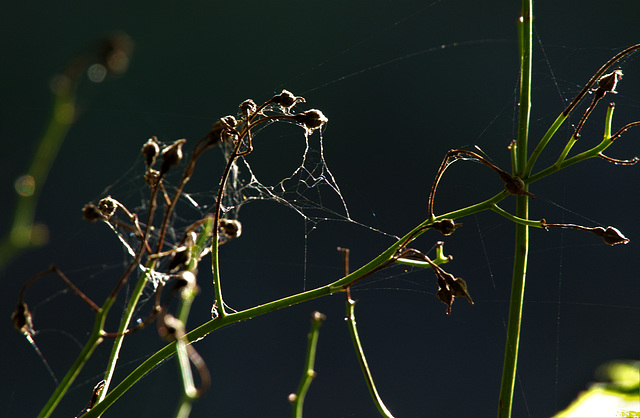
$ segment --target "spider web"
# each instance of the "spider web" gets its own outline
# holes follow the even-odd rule
[[[346,203],[352,204],[339,187],[327,164],[324,154],[324,136],[331,142],[337,135],[332,132],[308,137],[299,132],[298,137],[305,144],[300,156],[300,163],[284,177],[273,181],[263,181],[263,173],[254,166],[251,155],[239,160],[227,185],[224,204],[225,217],[242,220],[241,208],[250,202],[274,202],[289,209],[311,228],[305,228],[305,269],[307,255],[306,244],[309,234],[327,220],[363,226],[372,232],[382,233],[378,229],[354,220]],[[475,238],[466,238],[464,245],[453,236],[448,244],[455,254],[455,260],[450,269],[465,278],[472,277],[477,290],[483,279],[494,289],[476,301],[475,309],[483,312],[481,306],[500,305],[500,313],[484,316],[490,329],[497,323],[502,328],[506,317],[505,302],[508,298],[504,291],[508,276],[499,265],[510,264],[511,254],[495,249],[504,243],[504,221],[498,222],[494,218],[477,216],[476,220],[468,220],[465,226],[478,234]],[[582,307],[587,311],[599,309],[615,309],[632,314],[638,310],[624,303],[597,306],[594,300],[577,300],[567,295],[570,290],[568,252],[583,244],[562,240],[557,246],[560,252],[558,257],[549,261],[551,275],[557,274],[557,296],[553,294],[535,293],[529,303],[529,307],[551,305],[551,314],[557,316],[553,343],[554,393],[557,398],[561,386],[558,376],[563,373],[567,350],[561,346],[572,337],[568,329],[577,322],[570,322],[568,308]],[[396,296],[406,293],[419,295],[423,304],[435,304],[433,283],[421,269],[395,267],[376,276],[366,283],[358,284],[357,291],[365,295],[393,289]],[[183,194],[169,231],[172,242],[178,243],[185,228],[211,211],[216,188],[209,186],[190,189]],[[135,165],[119,180],[98,196],[96,200],[109,194],[119,199],[138,214],[146,212],[147,191],[141,174],[144,167],[139,157]],[[401,54],[321,82],[315,82],[301,90],[315,93],[356,81],[399,62],[412,63],[415,55]],[[544,62],[552,71],[546,78],[564,104],[580,87],[581,77],[567,80],[557,73],[554,58],[545,56]],[[496,148],[485,147],[483,140],[499,137],[492,128],[505,121],[500,113],[471,141],[464,139],[462,143],[480,143],[502,168],[506,168],[507,162],[496,157]],[[449,184],[445,182],[439,195],[444,194],[443,200],[459,191],[469,180],[455,177],[457,169],[464,171],[462,157],[457,164],[448,169],[444,179],[454,178]],[[606,223],[608,218],[566,208],[564,198],[562,206],[557,205],[558,197],[538,194],[537,199],[561,210],[559,219],[570,218],[569,213]],[[113,231],[122,244],[123,263],[127,263],[139,244],[129,230],[114,227]],[[463,253],[474,241],[482,247],[479,258],[465,259]],[[392,200],[397,213],[406,208],[401,197],[390,199],[387,190],[378,192],[377,197]],[[536,390],[526,383],[532,376],[525,376],[519,392],[526,401]],[[515,113],[508,116],[513,132],[516,125]],[[381,228],[400,233],[406,229],[394,226]],[[540,252],[552,251],[554,243],[547,243]],[[473,344],[490,345],[491,341],[474,339]],[[508,100],[505,109],[516,109],[514,100]],[[368,318],[380,318],[377,310],[369,313]],[[339,57],[348,56],[353,52],[348,47]],[[495,351],[503,350],[501,339],[494,347]],[[465,328],[459,316],[455,320],[460,327]],[[499,340],[502,336],[499,330],[492,335]],[[168,181],[167,190],[170,195],[173,189]],[[512,138],[503,137],[502,146]],[[258,133],[257,139],[261,140],[266,133]],[[385,239],[396,235],[383,233]],[[147,297],[151,296],[154,289],[148,289]],[[394,160],[387,164],[405,164]],[[438,166],[430,163],[433,173]],[[581,52],[573,49],[567,55]],[[429,51],[443,50],[439,46]],[[528,404],[526,414],[532,414]],[[425,250],[433,244],[425,244]],[[326,69],[326,60],[321,65]],[[483,127],[484,120],[477,125]],[[269,130],[279,128],[272,125]],[[571,234],[562,233],[563,238]],[[374,176],[368,173],[365,178]]]

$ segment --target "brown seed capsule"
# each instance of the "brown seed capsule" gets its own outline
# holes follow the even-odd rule
[[[440,232],[446,236],[450,235],[459,227],[463,225],[460,223],[456,223],[450,219],[442,219],[442,220],[435,222],[430,227]]]
[[[35,331],[34,331],[33,327],[32,316],[28,308],[27,304],[23,302],[19,302],[16,309],[13,313],[11,317],[13,325],[19,331],[25,335],[33,335]]]
[[[255,102],[251,99],[247,99],[241,103],[239,107],[240,109],[240,113],[244,119],[248,119],[250,117],[256,112],[257,108],[257,106]]]
[[[236,238],[240,236],[242,232],[241,224],[238,220],[232,219],[220,219],[220,228],[224,234],[229,238]]]
[[[157,186],[160,179],[160,172],[156,170],[149,168],[145,174],[144,178],[147,185],[152,188]]]
[[[302,113],[294,115],[294,120],[305,127],[307,134],[310,134],[317,129],[321,128],[328,120],[320,110],[315,109],[311,109]]]
[[[116,211],[117,207],[116,201],[109,196],[100,200],[98,204],[98,208],[101,213],[104,217],[109,218],[114,215],[115,211]]]
[[[606,244],[611,246],[622,243],[623,244],[627,244],[630,240],[623,235],[617,228],[610,226],[609,225],[606,229],[602,227],[596,227],[591,230],[594,234],[602,238]]]
[[[221,141],[225,141],[234,138],[237,134],[235,128],[237,125],[237,121],[234,116],[229,115],[222,118],[214,123],[211,128],[207,135],[208,139],[208,146],[212,146],[216,144]]]
[[[604,92],[610,92],[614,94],[618,94],[615,89],[619,80],[622,78],[623,74],[621,70],[614,70],[614,71],[601,77],[598,81],[598,86],[597,90]]]
[[[166,147],[162,150],[162,154],[163,162],[160,171],[161,176],[165,174],[171,167],[180,163],[183,157],[182,147],[186,140],[187,139],[179,139],[172,144]]]
[[[279,105],[287,114],[290,110],[290,109],[298,103],[304,103],[305,99],[299,96],[295,96],[290,92],[286,90],[282,90],[280,94],[273,97],[270,101],[273,103]]]
[[[141,150],[142,153],[145,157],[145,162],[147,167],[151,167],[155,163],[156,159],[160,152],[159,146],[157,142],[157,137],[153,136],[144,144]]]
[[[102,214],[94,204],[90,203],[85,205],[82,209],[82,215],[84,219],[93,222],[104,218]]]

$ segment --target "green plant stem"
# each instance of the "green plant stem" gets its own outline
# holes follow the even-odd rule
[[[378,393],[359,338],[355,316],[355,306],[356,302],[348,296],[346,303],[347,321],[353,345],[355,350],[372,399],[380,414],[385,417],[392,418],[393,416],[384,404]]]
[[[49,417],[69,388],[95,349],[103,341],[102,332],[105,316],[102,310],[96,316],[94,328],[87,342],[82,350],[69,370],[39,414],[37,418],[42,418]]]
[[[504,359],[502,380],[499,399],[498,417],[503,418],[511,416],[518,355],[522,314],[529,247],[529,226],[517,223],[515,227],[515,249],[511,296]],[[517,165],[513,170],[524,178],[528,158],[527,149],[531,103],[532,30],[532,17],[533,9],[532,0],[522,0],[522,14],[519,29],[521,74],[520,79],[520,107],[517,146]],[[516,216],[521,219],[528,220],[529,200],[528,196],[517,196],[516,201]],[[525,192],[529,185],[525,184]]]
[[[538,221],[525,219],[515,216],[504,210],[496,205],[495,204],[492,208],[493,211],[508,219],[517,224],[528,226],[540,228],[544,228],[544,221]]]
[[[115,338],[108,362],[104,378],[105,384],[103,389],[99,397],[98,402],[102,401],[108,392],[115,370],[119,358],[119,354],[123,344],[125,336],[124,334],[127,330],[139,299],[147,283],[149,271],[153,269],[155,262],[151,262],[146,271],[140,277],[135,287],[127,304],[117,331],[120,335]]]
[[[379,255],[368,263],[350,274],[332,283],[304,292],[260,305],[241,311],[220,316],[205,323],[193,330],[186,335],[187,342],[192,343],[219,329],[228,325],[246,320],[274,311],[341,291],[351,283],[375,271],[381,266],[389,263],[399,248],[405,246],[428,229],[426,227],[436,221],[444,218],[453,219],[471,215],[489,209],[508,195],[507,191],[502,191],[491,198],[479,203],[426,220],[417,226]],[[170,356],[176,352],[176,344],[174,342],[167,345],[152,355],[134,370],[99,403],[90,411],[82,416],[86,418],[98,417],[111,405],[141,378]]]
[[[308,335],[308,341],[303,375],[296,392],[293,396],[292,405],[292,416],[295,418],[302,418],[303,412],[304,399],[312,381],[316,374],[314,369],[316,352],[319,335],[319,329],[325,316],[316,310],[312,315],[311,329]]]
[[[60,87],[54,93],[54,102],[49,120],[26,174],[33,177],[35,188],[32,195],[18,195],[11,229],[0,245],[0,269],[19,252],[27,248],[33,244],[33,224],[39,195],[42,190],[51,167],[56,157],[62,143],[75,119],[76,83],[71,83],[67,88]]]

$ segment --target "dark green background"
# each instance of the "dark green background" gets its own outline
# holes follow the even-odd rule
[[[479,144],[498,166],[509,167],[508,143],[514,138],[518,73],[516,31],[517,1],[484,2],[468,1],[422,1],[122,2],[27,2],[1,6],[1,104],[0,229],[7,230],[13,203],[13,182],[27,165],[48,114],[50,77],[75,53],[114,29],[127,31],[137,45],[128,74],[97,86],[84,81],[79,91],[80,117],[63,146],[42,194],[37,219],[49,225],[49,245],[19,256],[2,274],[1,416],[35,416],[55,386],[26,340],[13,330],[9,320],[22,282],[54,262],[97,301],[103,299],[121,272],[125,255],[105,226],[82,223],[79,209],[120,178],[136,161],[141,144],[153,134],[168,142],[182,137],[194,144],[218,117],[232,113],[246,97],[262,102],[284,88],[306,97],[309,107],[321,108],[330,120],[324,132],[325,156],[357,221],[398,236],[425,219],[428,190],[443,154],[452,148]],[[639,167],[616,167],[595,159],[532,185],[532,218],[619,227],[633,242],[609,249],[593,236],[571,231],[533,232],[514,416],[548,416],[565,405],[593,379],[593,371],[607,360],[639,357],[638,205]],[[466,280],[476,306],[457,301],[449,318],[435,296],[434,276],[426,270],[405,275],[400,267],[380,274],[355,288],[360,334],[382,397],[396,416],[493,416],[497,406],[510,287],[513,226],[493,213],[463,219],[464,227],[447,239],[445,249],[456,258],[446,269]],[[195,345],[209,366],[214,382],[206,397],[195,404],[192,416],[246,417],[290,415],[287,395],[298,386],[311,311],[319,309],[329,317],[321,330],[315,380],[305,403],[305,417],[367,417],[376,415],[358,368],[344,323],[343,297],[337,294],[224,329]],[[602,63],[624,47],[639,42],[637,1],[580,1],[535,3],[535,27],[546,55],[535,42],[532,138],[533,143]],[[241,210],[245,236],[221,251],[225,300],[238,310],[298,291],[303,287],[305,228],[302,218],[276,205],[257,203]],[[76,356],[92,325],[92,314],[52,277],[31,288],[26,299],[34,311],[38,345],[60,377]],[[338,278],[342,269],[336,246],[350,247],[355,268],[392,244],[391,238],[351,224],[323,223],[307,237],[307,288]],[[135,385],[105,416],[171,416],[179,396],[179,380],[172,360]],[[474,163],[452,165],[439,190],[436,209],[440,213],[490,197],[503,186],[490,171]],[[275,124],[261,135],[253,167],[268,176],[291,158],[285,147],[304,138]],[[53,416],[76,416],[84,407],[108,357],[109,344],[102,344]],[[614,129],[639,118],[640,69],[634,56],[622,65],[625,76],[618,90]],[[117,380],[163,344],[151,328],[127,339]],[[191,325],[208,320],[212,296],[209,275],[203,270]],[[190,192],[215,190],[220,157],[200,166]],[[595,145],[602,136],[603,107],[596,110],[575,150]],[[639,131],[630,131],[608,153],[622,159],[640,154]],[[540,168],[554,161],[570,132],[565,127],[538,162]],[[428,232],[414,245],[426,252],[440,237]],[[462,46],[420,53],[456,41]],[[134,201],[140,188],[120,190]],[[402,56],[388,65],[367,69]]]

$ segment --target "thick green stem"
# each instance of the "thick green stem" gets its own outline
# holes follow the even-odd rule
[[[502,379],[499,402],[498,417],[510,417],[512,412],[513,395],[516,375],[524,293],[529,249],[529,226],[518,223],[516,226],[514,264],[512,286]],[[527,161],[527,147],[531,106],[532,23],[532,0],[522,0],[522,13],[519,28],[521,75],[520,82],[520,105],[517,148],[517,155],[515,172],[525,177]],[[516,216],[521,219],[528,220],[529,205],[529,198],[525,196],[519,196],[516,200]],[[526,191],[529,185],[525,185]]]

